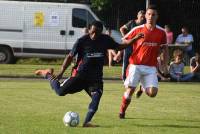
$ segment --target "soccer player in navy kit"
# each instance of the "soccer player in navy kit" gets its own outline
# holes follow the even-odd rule
[[[87,34],[78,39],[74,45],[71,51],[66,57],[63,63],[59,75],[53,75],[53,69],[37,70],[34,74],[43,76],[50,81],[50,85],[57,95],[62,96],[67,94],[71,94],[85,90],[92,100],[89,105],[87,114],[84,122],[82,127],[96,127],[98,126],[90,123],[92,119],[98,108],[99,103],[103,92],[103,81],[102,79],[103,75],[103,71],[104,59],[106,55],[108,49],[116,49],[120,50],[125,48],[129,46],[138,39],[143,37],[143,34],[138,34],[136,37],[121,44],[116,43],[112,38],[107,35],[102,34],[103,27],[102,23],[98,21],[94,21],[91,25],[89,30],[89,34]],[[72,76],[67,79],[62,83],[59,82],[63,75],[63,74],[70,64],[76,55],[78,55],[76,64],[72,72]]]

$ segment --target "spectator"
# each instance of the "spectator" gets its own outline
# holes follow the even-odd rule
[[[161,52],[157,59],[158,63],[157,61],[157,72],[158,80],[161,81],[169,81],[170,79],[168,70],[168,66],[164,64],[164,59],[163,55],[164,57],[163,52]]]
[[[176,49],[173,54],[174,58],[174,60],[170,65],[169,70],[170,76],[172,81],[189,81],[193,78],[194,74],[192,73],[184,74],[184,64],[182,60],[183,60],[183,51],[179,49]]]
[[[184,47],[184,52],[186,52],[190,58],[194,56],[193,48],[192,47],[192,43],[194,42],[192,34],[189,34],[189,32],[188,28],[184,26],[184,28],[183,26],[181,30],[182,32],[182,33],[178,35],[177,40],[176,38],[176,43],[179,44],[184,44],[182,45],[186,47]]]
[[[165,29],[167,40],[167,44],[172,44],[173,42],[173,32],[171,30],[169,25],[165,25]]]
[[[116,52],[118,51],[112,49],[108,49],[108,66],[111,67],[112,67],[113,61],[119,62],[121,60],[120,56],[117,55],[120,55],[120,51]],[[107,29],[106,34],[110,36],[111,36],[111,31],[112,33],[111,29]],[[117,57],[119,58],[116,58]]]
[[[194,74],[194,80],[196,81],[200,81],[200,52],[198,52],[200,51],[196,52],[194,57],[191,58],[190,63],[190,68],[191,72],[195,73]]]

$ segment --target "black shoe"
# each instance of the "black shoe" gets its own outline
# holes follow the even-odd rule
[[[119,113],[119,118],[121,119],[125,119],[125,113]]]
[[[136,98],[138,98],[142,95],[143,91],[142,92],[142,87],[141,84],[139,90],[137,90],[135,94]]]
[[[90,123],[86,123],[82,125],[84,126],[82,127],[101,127],[99,125],[95,125]]]

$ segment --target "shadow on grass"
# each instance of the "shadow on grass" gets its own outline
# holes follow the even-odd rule
[[[127,118],[122,120],[143,120],[150,121],[161,120],[170,121],[174,122],[171,124],[161,124],[157,125],[151,124],[153,125],[149,124],[140,124],[134,123],[131,125],[134,125],[138,127],[163,127],[178,128],[200,128],[200,126],[198,125],[190,125],[189,123],[192,122],[200,122],[200,120],[181,120],[165,119],[158,119],[142,118]],[[176,122],[184,122],[188,123],[188,124],[189,125],[184,125],[172,124],[174,123],[178,123]]]

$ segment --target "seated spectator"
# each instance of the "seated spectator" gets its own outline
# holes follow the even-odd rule
[[[169,70],[170,76],[172,81],[189,81],[193,78],[194,74],[192,73],[184,74],[184,64],[182,60],[183,60],[183,51],[179,49],[176,49],[173,54],[174,60],[170,65]]]
[[[190,68],[191,72],[195,73],[194,74],[194,78],[192,78],[196,81],[200,81],[200,52],[198,52],[200,51],[196,52],[194,57],[191,58],[190,63]]]
[[[184,52],[186,52],[190,58],[194,56],[193,48],[192,47],[192,43],[194,42],[192,34],[189,34],[189,32],[188,28],[184,26],[183,28],[182,26],[182,30],[181,28],[182,33],[178,35],[177,39],[176,40],[176,44],[183,44],[184,48],[184,50],[183,48]]]
[[[158,63],[157,61],[158,65],[157,63],[157,72],[158,80],[161,81],[169,81],[170,80],[169,73],[167,71],[168,71],[168,67],[169,66],[164,65],[163,62],[164,62],[163,59],[163,53],[161,53],[159,57],[157,59]],[[166,72],[165,69],[166,70],[167,70]],[[166,73],[167,72],[167,75]]]
[[[118,53],[116,50],[110,49],[108,51],[108,63],[109,67],[111,67],[113,63],[113,61],[119,62],[121,60],[121,56],[118,55],[121,55],[119,50]],[[110,36],[111,36],[111,29],[107,29],[106,34]]]
[[[173,33],[170,28],[169,25],[165,25],[164,29],[165,27],[165,29],[167,40],[167,44],[172,44],[173,42]]]

